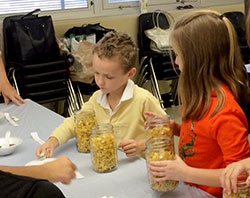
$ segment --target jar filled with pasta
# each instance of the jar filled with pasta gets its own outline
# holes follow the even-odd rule
[[[154,137],[156,138],[149,139],[147,140],[146,145],[146,158],[147,164],[148,166],[150,162],[155,161],[174,160],[175,156],[174,145],[174,143],[172,139],[168,137]],[[168,180],[164,181],[155,181],[152,177],[148,170],[149,181],[151,188],[156,191],[165,192],[173,191],[175,189],[179,182],[177,181]]]
[[[97,125],[91,129],[91,155],[93,167],[97,172],[108,172],[113,170],[117,168],[118,163],[117,154],[117,149],[115,136],[113,132],[113,126],[110,124],[99,124],[101,125]]]
[[[223,194],[223,198],[249,198],[250,196],[250,185],[249,187],[246,183],[246,179],[248,178],[249,174],[245,172],[246,173],[243,173],[238,177],[237,182],[237,191],[238,192],[229,194],[225,192]]]
[[[157,137],[168,137],[171,139],[173,139],[174,135],[173,136],[173,131],[170,123],[170,119],[167,115],[166,117],[158,118],[151,118],[146,121],[146,127],[145,125],[146,133],[146,140],[148,140]]]
[[[94,111],[89,110],[89,111],[84,110],[83,112],[82,110],[75,113],[75,130],[77,142],[77,148],[79,152],[87,153],[90,152],[90,143],[91,129],[94,125],[95,127],[95,115]]]

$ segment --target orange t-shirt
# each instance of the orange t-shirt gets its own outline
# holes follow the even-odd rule
[[[250,157],[250,148],[248,140],[248,121],[243,111],[235,99],[235,98],[229,89],[225,86],[222,86],[225,93],[225,103],[221,111],[211,118],[210,117],[217,105],[217,98],[215,92],[212,94],[211,105],[206,115],[201,120],[192,122],[192,121],[183,122],[181,128],[179,147],[179,154],[184,160],[186,164],[192,167],[207,169],[215,169],[224,168],[230,163]],[[222,197],[222,188],[210,187],[201,185],[191,184],[211,194],[216,197]]]

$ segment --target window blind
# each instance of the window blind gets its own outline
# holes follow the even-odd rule
[[[137,2],[140,0],[109,0],[109,3],[122,3],[133,2]]]
[[[0,14],[20,13],[25,12],[29,12],[35,9],[40,8],[42,11],[57,10],[73,9],[78,8],[88,8],[88,0],[0,0]]]

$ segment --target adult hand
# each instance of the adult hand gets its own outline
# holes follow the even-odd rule
[[[75,171],[77,168],[75,164],[70,161],[67,157],[64,156],[60,157],[54,161],[47,163],[41,166],[43,173],[40,174],[45,174],[45,178],[46,178],[51,182],[60,182],[64,184],[70,184],[71,180],[75,178],[76,176]]]
[[[13,101],[16,105],[20,106],[23,102],[24,103],[26,102],[18,95],[16,91],[10,84],[8,79],[7,78],[4,66],[1,55],[1,50],[0,53],[0,93],[2,93],[4,100],[6,104],[9,104],[10,101]]]
[[[150,173],[155,181],[163,181],[168,180],[185,181],[185,173],[189,167],[185,163],[178,155],[174,156],[176,157],[175,160],[156,161],[152,161],[148,166]]]
[[[8,80],[6,79],[4,82],[2,79],[1,84],[1,91],[4,98],[5,103],[7,104],[11,103],[9,102],[11,101],[17,105],[20,106],[24,103],[26,103],[17,93],[15,89],[11,86]]]
[[[235,194],[237,191],[237,179],[240,174],[245,172],[250,174],[250,158],[248,158],[237,162],[235,162],[227,166],[222,173],[220,178],[221,184],[225,191],[228,193],[234,192]],[[250,186],[250,177],[248,177],[246,181],[248,186],[249,184]]]
[[[53,156],[53,151],[54,153],[55,148],[59,146],[59,142],[58,142],[57,138],[53,137],[50,137],[47,141],[36,150],[36,154],[39,159],[41,156],[42,155],[46,157],[47,158],[49,158]]]

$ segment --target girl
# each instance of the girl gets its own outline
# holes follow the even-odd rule
[[[181,72],[178,87],[179,101],[182,108],[182,123],[180,128],[175,126],[175,134],[180,134],[179,153],[175,160],[171,161],[152,162],[149,166],[150,171],[156,181],[167,180],[177,180],[184,181],[205,191],[216,197],[222,197],[222,190],[219,178],[223,168],[233,162],[246,158],[250,156],[248,137],[248,123],[242,108],[245,108],[246,104],[247,74],[241,56],[235,32],[233,26],[227,18],[214,11],[197,11],[188,14],[179,19],[175,25],[171,37],[172,44],[176,57],[175,63],[180,67]]]
[[[227,167],[223,172],[221,176],[221,183],[222,185],[228,193],[232,192],[237,192],[237,177],[243,172],[248,172],[250,175],[250,158],[237,162],[233,163],[228,166]],[[249,9],[250,5],[250,1],[249,0],[245,0],[245,4],[246,24],[246,37],[248,45],[249,47],[250,45],[250,13]],[[246,181],[249,186],[250,184],[250,176],[249,176]]]

